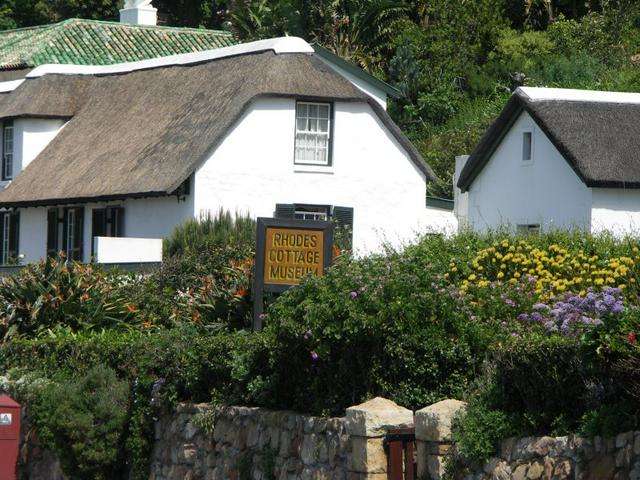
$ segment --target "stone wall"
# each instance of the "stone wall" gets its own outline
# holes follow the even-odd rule
[[[323,418],[306,416],[295,413],[244,407],[227,407],[215,408],[207,404],[196,405],[184,404],[178,405],[175,411],[158,420],[155,425],[155,438],[150,467],[149,480],[387,480],[387,462],[384,447],[384,437],[389,429],[413,426],[413,412],[383,398],[375,398],[367,402],[347,409],[345,418]],[[57,460],[53,454],[41,447],[25,416],[23,422],[20,473],[20,480],[64,480]]]
[[[156,440],[151,463],[151,480],[190,479],[220,480],[317,479],[337,480],[346,478],[347,463],[350,452],[350,444],[343,418],[328,418],[306,417],[295,413],[270,411],[258,408],[234,407],[215,409],[208,405],[179,405],[175,414],[167,416],[156,423]]]
[[[490,480],[494,479],[533,480],[541,479],[602,480],[640,480],[640,432],[626,432],[611,438],[598,437],[587,439],[574,436],[556,437],[530,437],[518,439],[512,438],[503,442],[498,456],[485,464],[481,472],[470,473],[461,477],[467,480]]]
[[[481,466],[458,465],[456,480],[634,480],[640,480],[640,432],[626,432],[611,438],[596,437],[588,439],[575,436],[510,438],[502,442],[497,456]],[[427,480],[440,480],[451,452],[451,424],[453,417],[466,407],[465,403],[454,400],[446,400],[417,411],[415,418],[416,438],[418,450],[417,460],[419,478]]]

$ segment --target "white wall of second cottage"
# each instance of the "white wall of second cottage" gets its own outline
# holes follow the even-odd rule
[[[592,188],[592,194],[593,198],[591,228],[592,233],[608,231],[618,236],[628,235],[627,234],[636,236],[640,234],[640,190],[636,189],[608,188]]]
[[[506,225],[514,228],[520,224],[539,224],[543,229],[564,228],[590,228],[592,192],[580,179],[528,113],[523,112],[512,126],[480,173],[473,182],[469,190],[468,203],[468,222],[471,227],[481,231]],[[532,132],[532,161],[523,161],[523,132]]]
[[[310,167],[294,165],[295,100],[270,98],[256,100],[222,142],[195,173],[195,212],[215,211],[222,207],[230,211],[247,212],[254,216],[272,217],[277,203],[292,203],[354,207],[354,247],[361,252],[376,250],[385,239],[395,244],[415,237],[415,232],[422,232],[429,227],[438,227],[452,220],[453,216],[425,207],[425,178],[398,143],[366,103],[335,102],[333,150],[333,165],[329,167]]]
[[[193,203],[193,195],[189,195],[179,202],[175,196],[154,198],[130,199],[122,201],[101,202],[69,205],[71,207],[84,207],[83,253],[85,262],[91,259],[92,244],[92,210],[109,206],[124,206],[124,236],[129,238],[160,239],[167,237],[175,226],[194,216]],[[24,262],[28,263],[37,261],[46,257],[47,241],[47,212],[49,207],[20,208],[20,243],[19,254],[24,255]]]

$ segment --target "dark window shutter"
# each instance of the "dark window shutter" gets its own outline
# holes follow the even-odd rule
[[[7,260],[17,261],[19,252],[19,231],[20,217],[19,212],[15,212],[10,215],[9,230],[9,259]]]
[[[107,236],[107,226],[106,209],[92,209],[92,223],[91,252],[92,258],[95,254],[95,250],[94,241],[95,237],[100,237]]]
[[[345,207],[335,206],[333,209],[333,217],[335,222],[338,227],[348,227],[353,228],[354,209],[350,207]]]
[[[53,208],[48,210],[47,215],[47,257],[55,257],[58,253],[60,246],[58,245],[59,227],[59,222],[58,217],[59,213],[57,208]]]
[[[92,237],[103,236],[107,236],[107,224],[106,209],[92,209]]]
[[[73,255],[74,260],[83,261],[83,243],[84,221],[84,207],[74,209],[76,210],[76,220],[74,236]]]
[[[353,230],[354,208],[348,207],[334,206],[332,214],[333,220],[336,227],[336,233],[334,241],[339,248],[344,249],[351,250],[353,241]]]
[[[276,204],[275,214],[275,218],[288,219],[293,219],[295,216],[295,204]]]

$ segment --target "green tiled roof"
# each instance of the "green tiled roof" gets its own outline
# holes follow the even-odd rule
[[[195,52],[229,46],[237,43],[230,33],[213,30],[152,26],[129,25],[121,23],[79,19],[71,19],[55,24],[5,31],[0,31],[0,69],[27,67],[49,64],[103,65],[127,62],[177,54]]]

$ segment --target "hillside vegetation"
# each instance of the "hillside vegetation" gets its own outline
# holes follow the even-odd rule
[[[154,0],[167,25],[225,29],[233,31],[239,39],[245,41],[282,35],[296,35],[321,44],[398,88],[402,95],[389,106],[391,114],[410,136],[441,179],[429,186],[429,194],[449,198],[455,155],[470,153],[482,134],[501,109],[511,91],[521,85],[632,91],[640,90],[640,2],[632,0],[420,0],[403,2],[390,0]],[[121,0],[0,0],[0,28],[13,28],[52,22],[71,17],[117,20]]]

